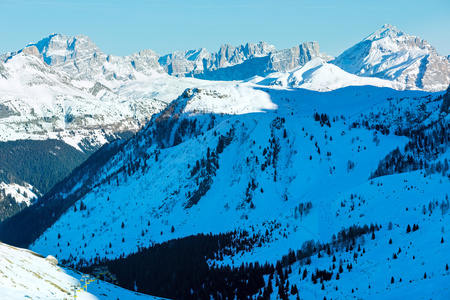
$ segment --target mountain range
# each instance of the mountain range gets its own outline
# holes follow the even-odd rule
[[[149,49],[123,58],[104,54],[85,36],[68,37],[56,34],[16,52],[1,55],[0,68],[0,121],[4,149],[2,156],[30,152],[23,160],[2,159],[3,188],[23,200],[37,197],[36,202],[0,223],[0,239],[4,242],[56,257],[68,266],[91,273],[94,265],[103,264],[114,270],[122,287],[162,297],[189,299],[234,296],[270,299],[321,298],[346,299],[351,297],[368,299],[405,297],[447,299],[450,292],[445,283],[449,275],[445,244],[450,240],[448,228],[449,146],[450,66],[448,57],[441,56],[423,40],[403,33],[390,25],[386,25],[336,58],[320,53],[316,41],[280,51],[265,43],[221,47],[219,52],[211,54],[204,49],[161,56]],[[35,178],[25,171],[33,152],[61,159],[52,161],[51,166],[58,167],[71,157],[72,165],[46,186],[41,182],[50,175]],[[192,276],[183,273],[191,269],[200,270]],[[48,166],[47,158],[40,162],[36,166]],[[235,287],[231,292],[221,285]]]

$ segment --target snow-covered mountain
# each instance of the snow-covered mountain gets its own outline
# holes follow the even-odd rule
[[[333,252],[343,265],[352,263],[352,272],[340,274],[340,279],[324,282],[324,291],[310,280],[291,274],[288,281],[302,287],[309,296],[334,294],[334,298],[356,296],[365,298],[403,294],[422,285],[423,273],[427,274],[428,283],[419,297],[427,297],[432,290],[436,299],[445,299],[449,291],[441,287],[448,275],[445,269],[445,246],[439,240],[450,240],[446,224],[449,218],[445,196],[450,184],[447,177],[449,169],[445,165],[447,142],[441,145],[437,157],[434,150],[415,151],[409,142],[421,134],[411,135],[402,132],[421,130],[423,124],[433,125],[423,133],[421,144],[425,135],[430,139],[441,126],[448,124],[448,115],[440,113],[438,107],[442,105],[442,93],[434,94],[416,91],[401,91],[371,86],[349,87],[327,92],[319,92],[302,89],[291,90],[264,88],[250,84],[217,83],[208,87],[187,90],[163,111],[153,117],[150,123],[133,138],[106,153],[97,153],[105,161],[94,167],[85,166],[54,193],[43,198],[42,208],[53,207],[59,203],[69,208],[65,210],[48,210],[49,215],[37,206],[34,210],[52,224],[30,247],[43,255],[52,254],[69,263],[92,262],[102,258],[118,258],[152,244],[200,233],[222,233],[242,229],[261,239],[248,251],[242,251],[215,262],[238,266],[243,262],[273,262],[310,239],[322,243],[331,243],[342,229],[373,224],[381,225],[374,239],[369,236],[355,240],[355,248],[349,252],[337,245]],[[331,268],[331,256],[323,252],[309,264],[291,264],[295,274],[306,269],[309,275],[317,268]],[[2,240],[9,225],[21,230],[36,215],[28,215],[18,223],[2,222]],[[406,227],[417,223],[421,226],[418,232],[406,234]],[[416,271],[407,275],[402,270],[404,263]],[[391,163],[399,163],[391,176]],[[404,172],[405,164],[412,172]],[[398,258],[391,259],[393,251]]]
[[[149,75],[163,71],[158,62],[159,55],[151,50],[146,50],[124,57],[120,57],[103,53],[87,36],[79,35],[73,37],[60,34],[53,34],[36,43],[30,44],[25,48],[16,52],[10,53],[3,55],[3,60],[7,60],[11,57],[23,52],[34,55],[40,58],[47,64],[64,73],[68,76],[80,87],[92,88],[97,82],[112,89],[115,83],[137,78],[141,75]]]
[[[56,264],[57,260],[53,257],[49,257],[45,258],[38,254],[31,251],[10,246],[0,242],[0,251],[1,275],[0,282],[0,298],[12,300],[17,299],[71,299],[75,294],[77,299],[120,299],[155,300],[160,298],[153,297],[126,290],[101,280],[96,280],[88,281],[85,288],[84,274],[70,269],[66,269]],[[76,288],[76,294],[74,291],[74,285]],[[92,277],[89,279],[96,279]]]
[[[162,56],[151,50],[146,50],[123,57],[105,54],[86,36],[80,35],[73,37],[60,34],[53,34],[36,43],[29,44],[26,48],[0,56],[1,60],[6,61],[10,58],[20,53],[27,53],[42,59],[47,64],[68,75],[76,86],[87,89],[98,83],[110,88],[118,87],[123,81],[138,80],[155,73],[165,73],[172,75],[186,77],[195,77],[212,80],[240,80],[257,75],[263,75],[276,71],[286,71],[301,65],[316,57],[320,57],[326,60],[332,60],[330,56],[319,52],[319,46],[317,42],[305,43],[295,47],[277,51],[274,46],[263,42],[255,43],[249,43],[235,47],[227,44],[221,46],[217,53],[209,53],[204,47],[197,50],[179,51]],[[233,70],[224,71],[232,66]],[[248,69],[252,64],[253,68]]]
[[[119,59],[104,56],[88,38],[79,36],[74,38],[54,35],[45,40],[30,46],[16,53],[5,55],[4,62],[0,63],[0,141],[0,181],[9,187],[1,191],[12,191],[12,187],[18,184],[27,190],[28,204],[36,193],[27,187],[32,186],[40,193],[48,192],[52,185],[66,176],[80,163],[101,146],[115,139],[130,136],[141,128],[150,118],[184,90],[192,85],[201,86],[192,79],[183,80],[156,72],[148,65],[152,62],[141,57],[154,55],[147,51]],[[21,202],[17,193],[6,193],[4,198],[0,193],[2,218],[10,216],[2,211],[16,212],[19,206],[13,203],[15,209],[10,209],[5,197],[9,195]],[[130,80],[121,72],[137,76],[140,80]],[[16,159],[13,164],[9,153],[12,149]],[[48,160],[47,153],[54,155],[55,159]],[[33,173],[34,162],[40,164]],[[33,147],[40,147],[32,151],[28,150]],[[130,65],[128,69],[122,67],[126,64]],[[53,141],[61,142],[66,145],[57,144]],[[115,67],[114,75],[110,74]],[[76,153],[69,148],[77,149]],[[18,145],[17,141],[25,141]],[[9,207],[2,207],[3,203]]]
[[[252,82],[260,85],[279,86],[283,88],[301,88],[318,91],[329,91],[351,86],[369,86],[388,87],[399,90],[404,90],[405,86],[400,83],[392,81],[369,77],[362,77],[348,73],[341,69],[335,65],[326,62],[320,58],[315,58],[302,66],[286,72],[278,72],[272,73],[263,78],[257,76],[247,81]]]
[[[62,141],[78,151],[100,148],[32,206],[0,223],[0,239],[11,244],[26,246],[44,255],[51,254],[67,264],[83,268],[107,263],[106,259],[132,259],[147,247],[157,249],[158,243],[166,243],[170,249],[196,234],[229,238],[228,243],[215,242],[213,255],[201,255],[201,270],[207,273],[218,266],[229,266],[227,278],[237,278],[255,265],[274,264],[269,273],[255,274],[253,278],[264,278],[256,291],[245,290],[247,297],[270,293],[265,299],[295,299],[297,286],[305,298],[364,299],[411,297],[419,298],[448,299],[450,292],[445,283],[449,277],[446,244],[449,240],[449,164],[450,92],[427,92],[419,90],[444,90],[447,63],[443,57],[439,75],[430,66],[417,68],[417,63],[433,57],[433,48],[421,40],[401,33],[391,26],[386,26],[330,63],[330,57],[319,52],[318,43],[306,43],[291,49],[278,51],[264,43],[236,47],[224,46],[217,54],[209,54],[205,49],[176,53],[162,57],[150,51],[122,58],[104,55],[88,38],[53,35],[20,51],[2,56],[0,64],[0,124],[5,141],[25,139],[52,141],[52,147],[34,147],[57,158],[63,150]],[[137,264],[134,260],[122,275],[128,279],[127,287],[143,291],[149,270],[132,273]],[[26,201],[25,193],[34,199],[31,183],[23,178],[21,185],[11,182],[0,184],[0,188]],[[198,282],[198,287],[180,287],[189,294],[210,299],[218,285]],[[0,153],[8,158],[33,147],[18,143]],[[124,130],[135,133],[129,140],[113,140]],[[424,85],[433,73],[440,78],[437,85]],[[181,280],[171,271],[166,284]],[[278,291],[268,292],[268,288],[276,279]],[[210,81],[182,76],[229,80]],[[165,286],[158,291],[165,296],[169,287]],[[36,157],[50,159],[36,150]],[[247,277],[244,286],[255,283]],[[0,177],[9,166],[3,164]],[[240,289],[231,290],[239,298]]]
[[[400,31],[394,26],[387,24],[380,29],[367,37],[359,43],[353,46],[344,52],[332,62],[347,72],[360,76],[375,77],[399,82],[406,85],[408,89],[421,89],[431,91],[438,91],[446,89],[450,82],[450,63],[449,58],[438,54],[435,48],[430,45],[424,40],[418,37],[409,35]]]
[[[229,45],[222,45],[217,53],[209,53],[206,49],[202,48],[195,50],[180,52],[176,52],[163,56],[159,59],[159,63],[163,66],[167,73],[171,75],[179,75],[191,77],[209,71],[213,71],[218,69],[232,66],[240,64],[249,59],[266,56],[275,51],[275,47],[263,42],[261,42],[256,44],[250,43],[236,47]]]
[[[278,71],[287,71],[299,66],[302,66],[314,58],[319,57],[327,61],[333,58],[319,51],[319,46],[317,42],[306,42],[294,47],[277,51],[274,46],[261,42],[256,44],[250,43],[236,47],[229,45],[222,45],[218,52],[214,53],[209,53],[203,48],[196,50],[181,52],[177,52],[161,57],[159,62],[169,74],[180,76],[195,77],[210,80],[243,80],[253,76],[264,76],[270,73]]]

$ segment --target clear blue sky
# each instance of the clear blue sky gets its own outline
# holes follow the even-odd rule
[[[306,41],[318,41],[322,51],[335,56],[378,29],[385,23],[389,23],[406,33],[418,36],[428,41],[441,55],[450,55],[450,0],[323,0],[313,1],[291,0],[227,0],[223,1],[205,0],[131,0],[125,1],[110,0],[0,0],[0,54],[24,48],[29,42],[35,42],[55,32],[70,35],[84,34],[90,37],[104,53],[123,56],[145,49],[151,49],[160,54],[166,54],[178,50],[196,49],[203,47],[214,53],[223,44],[239,45],[248,42],[265,41],[279,49],[288,48]]]

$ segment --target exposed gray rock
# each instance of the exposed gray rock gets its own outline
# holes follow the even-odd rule
[[[123,57],[105,54],[87,37],[83,35],[72,37],[59,34],[53,34],[48,37],[21,50],[11,53],[5,54],[0,57],[2,61],[6,61],[12,57],[22,52],[39,58],[49,65],[66,74],[72,79],[100,82],[104,85],[109,81],[123,81],[136,79],[139,74],[149,75],[155,72],[165,72],[171,75],[183,77],[195,77],[213,80],[242,80],[256,75],[263,76],[276,71],[286,71],[302,65],[316,57],[320,57],[326,61],[332,58],[319,52],[319,46],[317,42],[305,43],[286,50],[276,51],[275,47],[264,42],[254,43],[249,43],[235,47],[227,44],[221,46],[217,53],[209,53],[204,47],[197,50],[179,51],[161,57],[152,50],[146,50]]]
[[[103,53],[89,38],[83,35],[78,35],[74,37],[67,36],[60,34],[53,34],[48,37],[34,44],[30,44],[25,49],[3,56],[7,58],[22,52],[42,58],[49,65],[67,74],[73,79],[98,81],[105,80],[121,80],[134,79],[137,72],[148,74],[155,71],[162,72],[158,62],[159,55],[151,50],[146,50],[124,57],[120,57]]]
[[[42,55],[39,51],[36,46],[28,46],[22,50],[23,53],[35,56],[41,59],[43,59],[43,57]]]
[[[178,76],[200,77],[205,78],[206,74],[222,68],[231,67],[242,63],[247,60],[260,57],[268,56],[271,52],[275,51],[275,47],[264,42],[260,42],[256,44],[249,43],[235,47],[230,45],[222,45],[217,53],[209,53],[206,49],[202,48],[195,50],[180,52],[176,52],[161,57],[159,62],[168,74]],[[226,80],[233,80],[229,78]]]
[[[305,65],[309,61],[317,57],[321,57],[324,61],[328,61],[332,59],[332,57],[319,51],[319,44],[316,42],[306,42],[302,44],[289,49],[286,49],[271,53],[270,57],[269,70],[274,71],[288,71],[294,69],[295,67]]]
[[[161,57],[159,62],[170,75],[195,77],[204,79],[215,80],[242,80],[256,75],[263,76],[276,71],[286,71],[302,65],[316,57],[320,57],[327,61],[333,58],[320,52],[318,42],[305,43],[292,48],[279,51],[276,51],[275,47],[264,42],[260,42],[256,44],[250,43],[235,47],[228,45],[222,45],[217,53],[210,54],[204,49],[194,50],[182,52],[177,52]]]
[[[205,48],[201,48],[197,50],[182,51],[184,52],[179,51],[163,56],[159,59],[159,63],[165,70],[168,74],[172,75],[183,76],[187,74],[199,74],[210,68],[212,64],[213,60],[212,56]]]
[[[5,79],[9,78],[8,77],[8,74],[6,68],[4,66],[2,61],[0,61],[0,76],[4,78]]]

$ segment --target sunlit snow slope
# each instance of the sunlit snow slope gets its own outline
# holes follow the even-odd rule
[[[84,281],[80,282],[83,274],[72,270],[66,269],[54,264],[52,260],[46,259],[38,254],[27,250],[14,247],[0,243],[0,298],[12,300],[17,299],[73,299],[74,292],[72,286],[84,285]],[[137,293],[123,289],[103,281],[98,281],[94,281],[87,285],[87,291],[77,287],[76,295],[78,299],[148,299],[160,299]]]

